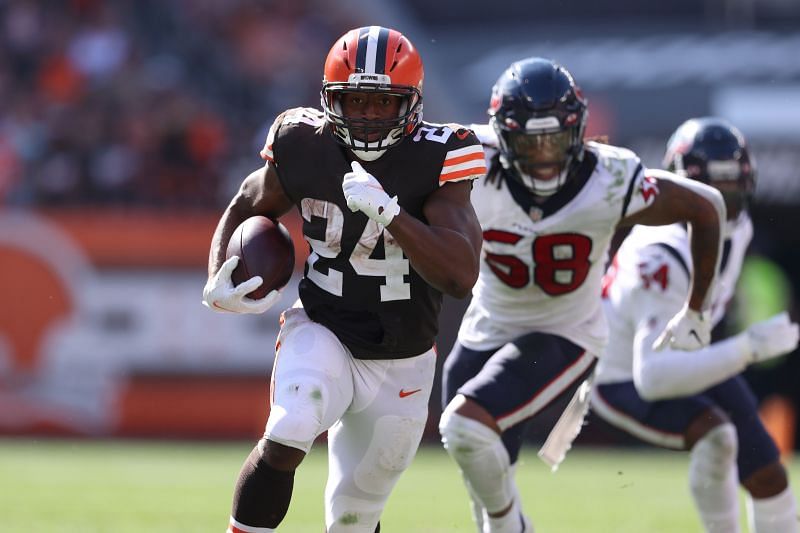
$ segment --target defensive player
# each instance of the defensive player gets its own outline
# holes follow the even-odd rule
[[[512,476],[526,422],[550,405],[568,399],[592,372],[608,336],[600,302],[601,283],[609,242],[617,226],[687,222],[692,226],[693,284],[684,304],[664,331],[664,342],[682,348],[709,342],[710,332],[704,314],[719,254],[721,223],[725,219],[724,202],[716,189],[670,174],[656,175],[643,167],[637,155],[626,149],[584,140],[588,105],[567,69],[547,59],[534,58],[513,63],[500,77],[492,90],[489,127],[475,127],[485,144],[490,167],[486,179],[475,186],[472,197],[482,228],[484,241],[480,275],[459,332],[457,345],[446,360],[443,391],[445,408],[439,424],[444,446],[460,467],[473,504],[474,517],[481,532],[529,532]]]
[[[435,369],[434,337],[443,293],[465,298],[477,278],[481,238],[479,225],[470,202],[471,181],[486,173],[482,147],[470,129],[422,122],[423,65],[419,53],[407,38],[395,30],[374,26],[351,30],[336,42],[325,61],[321,111],[309,108],[291,109],[277,116],[261,154],[267,164],[247,177],[223,215],[212,240],[204,301],[213,309],[247,313],[263,311],[275,302],[276,292],[254,302],[242,296],[262,283],[258,276],[234,288],[229,277],[238,259],[224,260],[227,243],[236,226],[252,214],[278,218],[295,206],[303,217],[303,234],[311,250],[299,288],[300,303],[283,313],[271,385],[271,409],[264,435],[246,460],[235,488],[229,533],[261,533],[276,530],[288,509],[295,471],[317,436],[328,430],[329,474],[325,494],[326,527],[329,532],[371,532],[379,530],[379,519],[392,488],[415,454],[424,428]]]
[[[689,289],[692,269],[687,228],[680,224],[654,228],[636,226],[623,243],[606,275],[603,301],[611,333],[605,356],[599,362],[592,405],[596,413],[612,424],[649,443],[668,448],[690,451],[689,485],[702,522],[708,532],[739,532],[737,476],[748,493],[751,530],[760,533],[798,532],[796,505],[777,448],[758,418],[755,398],[743,378],[738,375],[747,365],[784,354],[798,346],[798,326],[791,323],[785,313],[749,327],[746,331],[694,352],[652,348],[656,334],[679,308]],[[664,166],[719,189],[726,201],[728,218],[725,227],[721,271],[712,301],[712,324],[720,321],[732,296],[753,231],[745,205],[755,186],[755,170],[743,137],[735,127],[718,118],[689,119],[676,130],[669,141]]]

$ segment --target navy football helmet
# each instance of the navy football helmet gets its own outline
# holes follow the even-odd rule
[[[721,192],[725,200],[729,219],[734,219],[745,209],[754,192],[756,177],[755,164],[749,153],[744,137],[738,129],[723,119],[713,117],[691,118],[679,126],[669,139],[663,163],[664,167],[678,174],[713,186]]]
[[[502,74],[493,87],[489,111],[490,121],[499,139],[500,149],[500,162],[513,178],[520,182],[533,194],[539,196],[550,196],[563,187],[575,166],[582,160],[584,149],[584,133],[588,117],[587,102],[580,92],[571,75],[566,69],[550,60],[541,58],[528,58],[514,63]]]

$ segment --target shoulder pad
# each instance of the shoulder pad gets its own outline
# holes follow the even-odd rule
[[[287,125],[292,124],[303,124],[311,126],[315,128],[324,125],[325,121],[324,115],[320,110],[306,107],[299,107],[290,109],[282,113],[278,118],[282,118],[282,123]]]
[[[613,174],[622,173],[629,174],[635,170],[640,163],[640,158],[632,151],[626,148],[606,144],[602,144],[594,141],[590,141],[586,143],[587,148],[596,154],[598,158],[598,164],[604,167]]]
[[[270,128],[265,144],[260,153],[261,158],[268,161],[274,162],[273,144],[278,135],[287,129],[282,126],[289,126],[293,125],[301,127],[304,125],[317,129],[325,124],[324,114],[317,109],[304,107],[299,107],[286,110],[278,115]]]

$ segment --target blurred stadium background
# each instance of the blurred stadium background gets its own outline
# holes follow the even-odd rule
[[[590,134],[608,134],[611,143],[632,147],[648,165],[658,167],[668,134],[687,117],[714,114],[728,118],[747,135],[760,170],[753,215],[757,231],[736,304],[725,329],[734,330],[785,307],[798,317],[797,294],[800,289],[800,19],[800,4],[794,0],[625,0],[495,1],[459,0],[225,0],[0,0],[0,295],[0,437],[255,439],[262,431],[277,315],[223,317],[200,306],[208,243],[219,213],[246,174],[262,164],[258,154],[274,115],[291,106],[318,106],[323,61],[332,42],[349,28],[375,23],[400,29],[419,47],[426,66],[425,117],[433,122],[484,122],[490,87],[508,63],[532,54],[554,58],[570,69],[590,100]],[[749,370],[747,376],[762,401],[765,418],[788,454],[798,441],[794,414],[800,404],[800,355],[794,353],[768,366]],[[440,354],[448,353],[465,302],[448,300],[441,323]],[[592,419],[580,439],[588,445],[633,445],[629,440]],[[439,405],[438,390],[433,396],[426,440],[435,444]],[[290,305],[294,289],[286,289],[283,303]],[[297,236],[297,218],[286,222]],[[300,258],[307,253],[296,238]]]

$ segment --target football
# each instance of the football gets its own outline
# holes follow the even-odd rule
[[[284,287],[290,279],[294,269],[294,244],[287,229],[281,224],[263,216],[254,216],[247,219],[238,226],[232,235],[227,247],[227,259],[235,255],[241,258],[232,275],[232,282],[237,285],[255,276],[262,276],[263,282],[259,288],[247,294],[248,298],[257,299],[262,298],[272,291]]]

